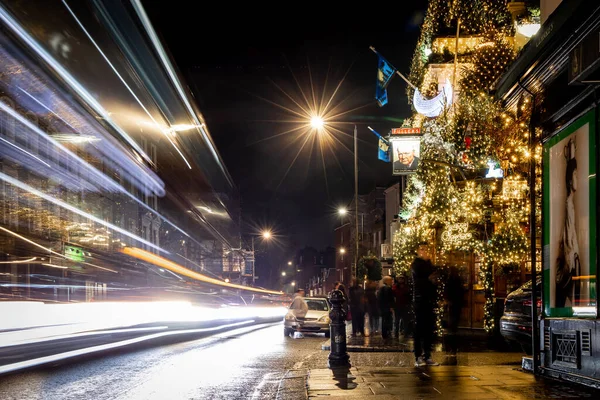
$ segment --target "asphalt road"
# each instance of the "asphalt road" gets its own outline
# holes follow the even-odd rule
[[[0,400],[57,400],[116,399],[120,400],[237,399],[280,399],[293,400],[306,398],[305,377],[307,369],[318,369],[327,368],[328,351],[321,350],[327,339],[321,334],[308,334],[301,337],[284,337],[282,323],[253,326],[216,334],[206,337],[173,342],[151,343],[120,349],[11,374],[0,376]],[[415,361],[410,352],[351,353],[349,358],[352,365],[377,367],[392,366],[410,366]],[[515,365],[520,363],[521,354],[481,351],[461,354],[461,365]],[[434,353],[434,357],[442,355]]]
[[[123,349],[11,374],[0,377],[0,399],[50,400],[89,399],[97,400],[112,399],[158,399],[269,399],[282,398],[282,390],[289,390],[289,369],[301,370],[304,360],[322,354],[321,345],[326,339],[322,334],[300,338],[284,337],[281,323],[249,327],[221,333],[200,339],[151,346],[147,345]],[[303,398],[304,393],[297,392],[299,398]],[[304,384],[303,376],[298,382]]]

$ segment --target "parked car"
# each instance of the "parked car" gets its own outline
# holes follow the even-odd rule
[[[500,333],[506,341],[512,344],[518,344],[527,354],[531,354],[532,342],[532,326],[531,322],[532,308],[531,294],[532,288],[532,282],[531,280],[526,283],[514,291],[508,294],[505,300],[504,311],[503,315],[500,320]],[[541,312],[541,276],[537,276],[537,291],[536,295],[537,301],[537,315],[539,316]]]
[[[306,332],[325,333],[326,338],[330,336],[330,320],[329,315],[330,309],[330,305],[327,299],[323,297],[297,297],[292,302],[284,318],[284,334],[287,336],[294,332]]]

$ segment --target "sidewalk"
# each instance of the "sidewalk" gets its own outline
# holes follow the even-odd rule
[[[413,340],[411,335],[383,339],[380,332],[370,334],[369,336],[351,336],[351,327],[348,323],[346,327],[347,339],[347,352],[411,352],[413,348]],[[473,352],[514,351],[514,349],[509,349],[507,344],[500,338],[495,338],[491,337],[483,330],[461,329],[459,333],[460,338],[459,351],[464,352],[468,351]],[[438,353],[442,352],[442,344],[440,340],[434,343],[433,351]],[[322,350],[330,350],[330,339],[322,345]]]
[[[307,399],[349,400],[358,399],[386,400],[391,399],[520,399],[543,398],[600,398],[600,392],[576,384],[537,377],[521,368],[521,352],[508,349],[503,341],[489,336],[482,330],[466,330],[461,332],[461,343],[459,347],[458,365],[444,365],[418,368],[413,366],[412,337],[405,337],[384,339],[378,333],[365,337],[347,335],[347,350],[350,355],[351,367],[334,369],[319,368],[307,370]],[[445,354],[440,342],[434,346],[434,360],[443,363]],[[375,356],[389,360],[391,364],[383,366],[374,366],[364,361],[375,360]],[[330,351],[330,340],[322,344],[322,350]]]
[[[404,367],[358,367],[346,369],[313,369],[308,371],[307,385],[308,389],[308,399],[318,399],[325,398],[331,400],[368,399],[378,400],[401,399],[506,399],[556,398],[598,398],[600,392],[570,384],[538,378],[515,367],[505,366],[482,366],[474,367],[452,366],[442,366],[418,368]]]

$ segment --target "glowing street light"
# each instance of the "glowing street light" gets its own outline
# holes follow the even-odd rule
[[[343,255],[344,254],[345,254],[346,251],[345,248],[341,248],[339,251],[341,252],[339,253]]]
[[[273,236],[272,235],[271,231],[267,230],[266,230],[262,232],[262,236],[263,238],[268,240],[269,239]]]
[[[312,116],[310,122],[311,127],[317,130],[319,130],[323,128],[325,124],[325,123],[322,117],[320,116]]]
[[[286,272],[284,270],[282,273],[281,271],[281,276],[286,276]]]
[[[345,207],[342,207],[338,209],[338,213],[341,217],[342,216],[346,215],[348,211],[347,210]]]
[[[291,286],[295,286],[296,284],[295,280],[294,282],[293,280],[291,283]]]
[[[292,266],[292,261],[288,261],[288,266]]]

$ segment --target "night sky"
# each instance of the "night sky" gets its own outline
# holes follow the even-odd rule
[[[406,83],[398,76],[393,78],[388,89],[389,104],[378,108],[374,98],[378,57],[368,48],[372,45],[401,72],[407,76],[426,5],[426,0],[402,2],[402,8],[386,11],[381,3],[372,5],[373,10],[352,8],[348,2],[348,10],[308,9],[308,4],[300,3],[303,8],[260,10],[253,8],[241,9],[227,1],[224,9],[200,10],[192,7],[193,2],[175,1],[143,1],[155,27],[188,83],[205,118],[212,136],[241,193],[243,217],[248,231],[253,226],[272,226],[286,251],[310,245],[320,249],[333,244],[333,227],[340,222],[335,209],[350,202],[354,193],[353,126],[358,125],[359,193],[366,193],[378,185],[387,186],[398,179],[391,176],[391,164],[377,160],[377,138],[367,129],[368,125],[383,135],[411,115],[406,96]],[[343,111],[353,110],[336,118],[345,123],[340,127],[346,134],[334,134],[338,141],[326,146],[323,158],[317,145],[305,147],[292,166],[303,140],[292,133],[280,134],[294,127],[289,121],[295,116],[272,103],[294,108],[293,103],[281,90],[303,103],[299,85],[310,98],[310,77],[317,94],[326,86],[327,99],[344,76],[345,77],[333,101]]]

